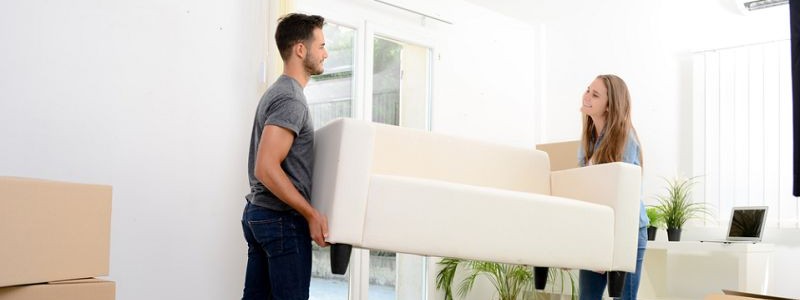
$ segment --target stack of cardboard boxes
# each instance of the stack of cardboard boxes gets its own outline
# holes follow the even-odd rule
[[[113,300],[115,296],[115,282],[93,277],[108,276],[109,264],[111,203],[111,186],[68,183],[62,182],[10,177],[0,177],[0,300]]]

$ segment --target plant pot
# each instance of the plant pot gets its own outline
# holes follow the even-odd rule
[[[649,226],[647,229],[648,241],[654,241],[656,237],[657,229],[658,229],[657,227]]]
[[[668,228],[667,231],[668,237],[668,241],[680,241],[681,229],[679,228]]]

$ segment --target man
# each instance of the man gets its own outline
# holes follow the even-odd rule
[[[280,19],[275,37],[284,65],[284,73],[273,83],[262,97],[257,107],[251,138],[248,169],[251,192],[246,197],[247,201],[242,222],[244,235],[248,245],[248,258],[243,299],[272,299],[277,300],[308,299],[311,268],[311,240],[323,247],[327,246],[327,218],[310,205],[313,158],[314,129],[303,90],[312,75],[323,73],[323,62],[327,57],[323,32],[324,18],[316,15],[290,14]]]

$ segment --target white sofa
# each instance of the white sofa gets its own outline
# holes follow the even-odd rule
[[[329,218],[329,242],[341,245],[430,256],[450,257],[547,267],[624,271],[634,271],[639,222],[641,171],[637,165],[615,163],[551,172],[547,153],[538,150],[518,148],[422,131],[349,119],[338,119],[316,131],[312,204]]]

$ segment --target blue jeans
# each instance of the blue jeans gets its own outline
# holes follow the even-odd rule
[[[248,245],[248,257],[243,295],[243,300],[283,300],[308,299],[311,271],[311,240],[307,220],[294,210],[286,211],[277,211],[247,203],[243,212],[242,225],[245,239]]]
[[[621,299],[626,300],[632,300],[637,299],[637,295],[641,276],[641,271],[647,240],[647,227],[642,227],[639,231],[636,264],[636,273],[627,273],[624,285]],[[607,277],[605,273],[601,274],[593,271],[580,270],[579,275],[579,300],[598,300],[602,298],[606,285]]]

